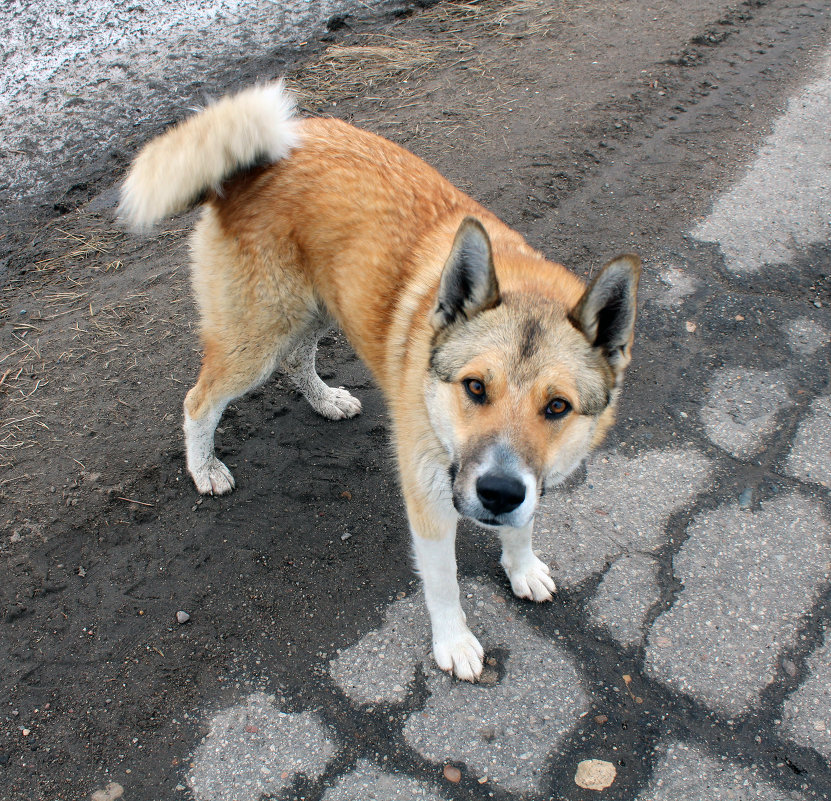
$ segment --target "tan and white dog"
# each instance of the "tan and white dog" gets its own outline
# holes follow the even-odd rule
[[[192,237],[193,285],[199,305],[204,356],[198,380],[184,400],[184,428],[188,469],[200,493],[223,494],[235,488],[231,472],[214,454],[214,432],[227,403],[264,381],[277,366],[286,372],[318,413],[333,420],[358,415],[361,403],[343,389],[330,388],[316,375],[315,356],[318,339],[333,323],[340,326],[381,387],[388,404],[407,514],[432,626],[434,657],[440,668],[472,681],[482,672],[483,649],[466,624],[457,581],[454,534],[461,514],[500,536],[503,566],[517,597],[549,601],[555,588],[547,566],[532,553],[532,524],[542,489],[563,480],[601,439],[612,421],[624,369],[629,364],[640,270],[638,257],[624,254],[605,265],[588,288],[562,265],[547,261],[512,230],[412,154],[386,140],[335,119],[298,119],[281,82],[249,89],[215,103],[148,144],[137,157],[123,185],[119,214],[133,228],[146,229],[162,218],[201,202],[205,209]]]

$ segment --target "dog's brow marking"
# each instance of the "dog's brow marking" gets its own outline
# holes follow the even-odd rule
[[[543,330],[539,320],[533,317],[530,317],[525,320],[521,336],[521,342],[519,358],[523,360],[530,358],[537,350]]]

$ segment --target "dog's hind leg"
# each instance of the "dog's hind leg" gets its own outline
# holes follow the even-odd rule
[[[203,494],[222,495],[234,489],[235,483],[230,470],[214,454],[214,435],[216,427],[228,403],[263,382],[271,373],[281,353],[280,337],[266,339],[249,338],[250,332],[245,332],[246,338],[229,341],[228,337],[214,338],[209,335],[204,336],[205,354],[197,384],[187,393],[184,404],[184,429],[187,467],[199,492]]]
[[[214,433],[223,412],[231,398],[213,397],[204,385],[201,388],[198,384],[186,395],[183,427],[185,442],[187,467],[197,489],[201,494],[222,495],[234,489],[235,482],[232,474],[225,464],[216,457],[214,451]]]
[[[321,313],[298,340],[297,343],[284,359],[281,366],[315,411],[322,416],[332,420],[338,420],[355,416],[361,412],[361,402],[342,387],[337,388],[329,387],[317,374],[315,362],[318,341],[330,327],[330,321]]]
[[[312,288],[296,268],[297,256],[289,244],[267,250],[263,248],[243,250],[215,221],[213,212],[208,207],[195,232],[193,240],[193,284],[199,304],[204,355],[197,384],[187,393],[184,404],[184,427],[187,467],[199,492],[205,494],[224,494],[234,489],[235,483],[230,471],[214,454],[214,430],[228,403],[266,380],[276,366],[295,347],[299,337],[312,326],[319,313]]]

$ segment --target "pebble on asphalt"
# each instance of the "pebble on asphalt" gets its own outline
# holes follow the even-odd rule
[[[190,619],[190,615],[185,611],[179,610],[176,614],[176,619],[179,624],[183,624],[187,623]]]
[[[616,777],[616,767],[611,763],[603,760],[593,759],[581,761],[578,765],[575,777],[575,782],[580,788],[595,790],[603,790],[609,787],[614,781]]]
[[[91,801],[115,801],[123,796],[124,790],[122,786],[116,782],[110,782],[105,789],[95,791],[91,795]]]

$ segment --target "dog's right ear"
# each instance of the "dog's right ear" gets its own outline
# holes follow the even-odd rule
[[[458,319],[469,319],[480,312],[498,305],[500,301],[499,290],[494,267],[490,240],[482,222],[472,217],[466,217],[458,229],[449,257],[443,268],[436,306],[430,319],[436,332]]]

